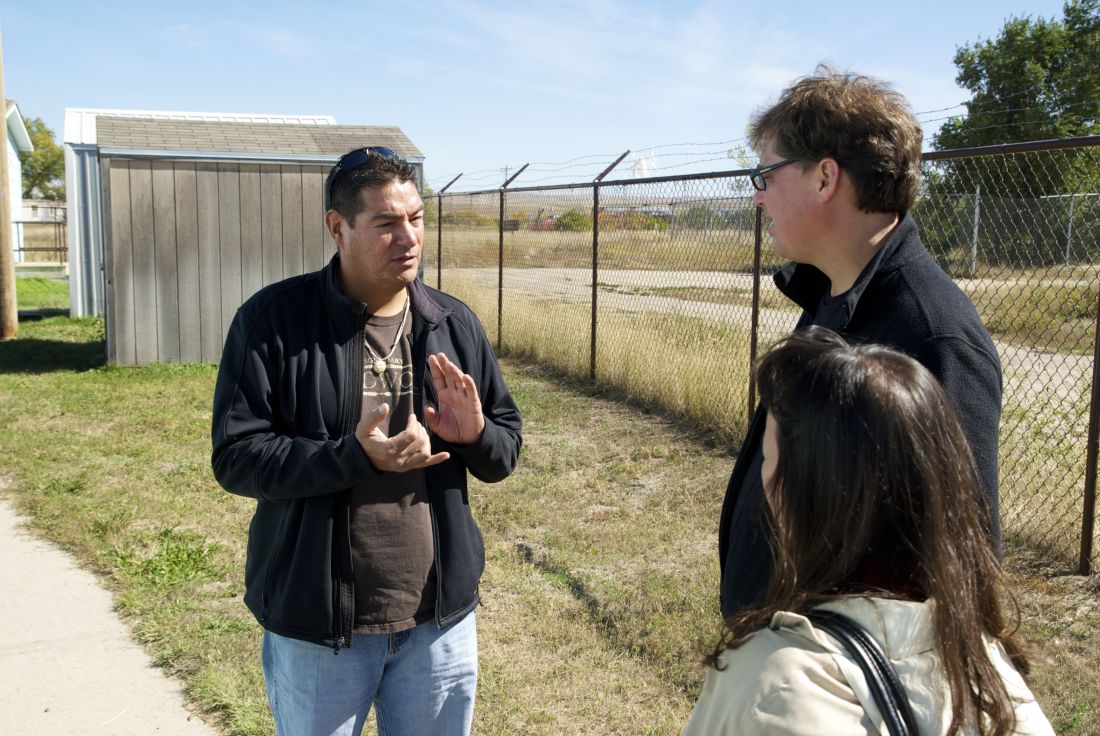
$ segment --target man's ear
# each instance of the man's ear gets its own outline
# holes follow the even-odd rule
[[[840,188],[841,168],[835,159],[825,157],[818,162],[815,169],[818,200],[823,203],[829,201],[838,194]]]
[[[338,248],[342,245],[343,239],[343,225],[346,221],[343,215],[335,209],[330,209],[326,211],[324,220],[326,229],[329,234]]]

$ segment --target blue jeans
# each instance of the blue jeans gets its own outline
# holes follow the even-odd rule
[[[449,736],[470,734],[477,677],[476,615],[472,612],[459,621],[440,630],[434,620],[397,634],[354,635],[351,648],[342,648],[336,655],[331,648],[264,632],[262,661],[268,698],[279,736],[359,736],[373,703],[380,736]]]

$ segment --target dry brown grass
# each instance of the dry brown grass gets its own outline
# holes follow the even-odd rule
[[[1033,667],[1030,683],[1057,733],[1066,736],[1094,736],[1100,733],[1100,692],[1095,685],[1096,672],[1100,664],[1100,575],[1082,576],[1068,573],[1063,565],[1052,563],[1049,550],[1015,542],[1006,549],[1006,568],[1014,584],[1021,610],[1023,634],[1034,642]]]
[[[1082,396],[1074,402],[1059,398],[1050,390],[1041,390],[1032,394],[1015,397],[1007,392],[1001,425],[1000,473],[1002,524],[1006,532],[1033,546],[1044,549],[1052,558],[1067,564],[1077,560],[1079,554],[1087,446],[1088,402]]]
[[[731,324],[718,323],[711,320],[643,311],[637,312],[606,308],[600,311],[597,338],[596,384],[632,401],[701,424],[730,442],[747,428],[747,380],[749,365],[749,332]],[[588,305],[508,294],[501,352],[545,366],[575,379],[588,379],[591,374],[591,313]],[[488,292],[476,282],[453,272],[447,276],[446,290],[463,300],[480,315],[490,340],[497,341],[496,294]]]
[[[484,734],[677,734],[687,717],[701,671],[695,666],[694,638],[714,616],[711,582],[716,574],[710,548],[720,496],[698,474],[725,464],[724,454],[711,449],[700,456],[691,436],[654,416],[647,419],[651,431],[640,439],[630,411],[608,400],[573,395],[543,375],[508,366],[509,382],[527,418],[527,442],[519,471],[502,485],[472,487],[472,502],[489,544],[481,613],[482,675],[476,730]],[[213,366],[191,366],[109,369],[95,367],[102,356],[102,324],[55,319],[27,325],[20,339],[0,346],[0,451],[8,459],[6,492],[38,528],[103,575],[135,633],[162,666],[184,679],[193,707],[231,734],[270,734],[258,658],[259,630],[240,601],[245,537],[253,502],[222,492],[210,477],[208,428]],[[676,459],[668,469],[652,466],[661,459]]]
[[[599,263],[601,268],[612,269],[624,268],[646,270],[697,270],[742,271],[751,269],[753,261],[753,236],[751,231],[736,229],[710,231],[682,228],[673,232],[614,230],[600,232]],[[540,267],[571,268],[591,266],[593,240],[591,232],[521,231],[505,234],[504,249],[506,267]],[[448,227],[443,230],[442,258],[444,270],[454,267],[465,268],[497,266],[499,258],[499,234],[495,228],[468,228]],[[436,233],[429,231],[427,235],[425,269],[433,270],[439,254]]]
[[[474,732],[490,736],[582,734],[679,734],[703,679],[697,651],[713,638],[718,619],[716,539],[719,510],[732,463],[729,448],[689,423],[673,421],[660,412],[616,402],[609,393],[558,372],[505,361],[506,377],[525,416],[525,445],[517,473],[499,485],[472,484],[471,501],[488,545],[479,628],[482,670]],[[6,458],[4,490],[42,533],[54,539],[102,575],[135,633],[162,666],[184,679],[192,706],[228,734],[270,734],[258,658],[259,630],[240,601],[245,534],[253,502],[220,491],[209,475],[208,425],[213,366],[102,369],[102,323],[55,319],[26,325],[20,340],[0,344],[0,452]],[[1034,675],[1038,698],[1062,735],[1095,734],[1100,702],[1091,676],[1100,666],[1098,578],[1067,575],[1048,550],[1010,543],[1005,567],[1018,579],[1025,629],[1054,663]]]

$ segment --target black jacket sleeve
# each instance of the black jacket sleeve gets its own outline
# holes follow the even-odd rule
[[[236,494],[269,500],[286,500],[340,492],[365,479],[381,475],[371,463],[353,433],[337,439],[315,439],[278,433],[273,403],[280,370],[280,347],[277,341],[263,332],[242,307],[237,313],[230,328],[222,355],[214,396],[212,427],[212,465],[215,477],[225,490]]]
[[[477,345],[476,380],[485,420],[484,430],[478,440],[468,445],[448,445],[449,449],[460,458],[473,475],[484,482],[497,482],[509,476],[516,466],[522,442],[522,420],[519,410],[506,386],[496,357],[483,331],[471,312],[470,317],[473,322],[471,339]]]
[[[968,441],[984,491],[990,536],[995,548],[1000,551],[999,497],[998,482],[998,450],[1002,392],[1002,377],[999,359],[989,352],[995,348],[979,344],[963,336],[939,336],[925,342],[915,357],[938,379],[954,409]]]

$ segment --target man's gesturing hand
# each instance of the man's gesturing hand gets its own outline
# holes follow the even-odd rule
[[[437,394],[438,408],[425,406],[424,417],[429,428],[442,439],[455,444],[471,444],[481,436],[485,423],[482,407],[474,380],[441,352],[428,357],[429,366]]]
[[[413,414],[410,414],[405,430],[392,437],[387,437],[380,426],[389,413],[389,405],[383,404],[362,420],[356,427],[355,434],[372,464],[380,471],[402,472],[434,465],[447,460],[450,454],[446,452],[431,454],[431,442],[427,431],[420,423]]]

